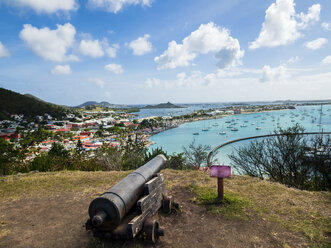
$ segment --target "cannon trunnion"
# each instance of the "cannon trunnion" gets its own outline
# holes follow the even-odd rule
[[[102,238],[119,239],[130,239],[135,238],[140,231],[143,231],[147,240],[155,243],[159,237],[164,235],[163,230],[160,229],[157,221],[151,219],[161,207],[166,212],[170,213],[172,208],[177,208],[180,206],[172,201],[172,197],[167,197],[166,192],[165,179],[163,174],[158,174],[166,162],[166,158],[162,155],[159,155],[130,174],[90,203],[89,210],[89,218],[85,225],[87,230],[92,230],[95,236]]]

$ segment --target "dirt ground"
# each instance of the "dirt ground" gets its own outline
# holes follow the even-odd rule
[[[171,189],[169,193],[175,197],[182,207],[181,214],[167,216],[159,213],[155,218],[159,220],[161,227],[165,229],[165,234],[154,247],[280,247],[308,247],[308,241],[304,233],[293,233],[273,223],[262,219],[252,213],[247,220],[226,219],[220,215],[208,214],[205,206],[197,205],[192,202],[193,193],[187,188],[178,186]],[[1,221],[6,224],[6,229],[11,230],[4,237],[0,237],[0,247],[99,247],[92,243],[91,234],[86,232],[83,226],[88,217],[87,210],[90,202],[94,197],[90,194],[84,194],[80,195],[74,192],[68,192],[60,195],[49,197],[44,196],[24,198],[12,201],[0,201],[0,213]],[[108,242],[100,247],[153,247],[151,245],[139,240],[132,241]]]

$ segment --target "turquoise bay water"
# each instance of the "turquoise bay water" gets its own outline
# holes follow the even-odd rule
[[[272,133],[276,129],[278,125],[284,128],[292,126],[298,123],[304,127],[307,132],[319,132],[322,128],[326,132],[331,132],[331,105],[324,105],[322,116],[320,114],[320,106],[300,106],[293,110],[285,110],[260,113],[236,115],[229,116],[217,119],[206,120],[182,124],[178,127],[155,135],[149,139],[155,143],[149,149],[161,147],[170,154],[175,152],[179,153],[183,151],[183,146],[188,146],[194,139],[197,144],[209,145],[213,148],[221,144],[231,140],[247,137]],[[245,141],[222,147],[217,154],[217,158],[220,164],[229,164],[229,159],[227,155],[232,153],[232,151],[240,146],[249,144],[251,141]],[[226,127],[236,122],[233,126],[239,131],[232,131]],[[226,135],[219,135],[220,131],[225,131]],[[209,126],[209,131],[202,131],[202,129],[207,129]],[[257,125],[262,129],[256,130]],[[199,135],[192,135],[198,131]],[[241,127],[244,123],[247,127]],[[319,126],[321,116],[321,126]],[[231,123],[225,123],[231,121]]]

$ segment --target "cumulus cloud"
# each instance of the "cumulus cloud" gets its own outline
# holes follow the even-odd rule
[[[152,0],[89,0],[88,2],[88,6],[92,8],[95,8],[105,10],[108,12],[116,13],[123,9],[125,7],[132,5],[151,6],[151,3],[154,1]]]
[[[124,72],[124,71],[121,65],[119,64],[109,64],[105,66],[105,69],[116,74],[120,74]]]
[[[319,21],[320,17],[319,17],[321,10],[321,5],[319,4],[313,4],[308,10],[307,14],[301,13],[297,15],[298,19],[302,22],[298,22],[298,28],[303,29],[307,27],[311,22],[315,22]]]
[[[135,40],[131,41],[128,45],[132,50],[134,55],[140,56],[152,51],[152,43],[149,41],[148,40],[150,37],[150,35],[146,34],[142,37],[140,37]]]
[[[51,71],[52,74],[57,75],[67,75],[71,73],[71,69],[69,65],[58,65],[54,67]]]
[[[78,5],[75,0],[0,0],[0,3],[3,2],[8,5],[21,8],[29,8],[33,10],[38,13],[47,13],[49,14],[54,13],[59,11],[63,11],[67,12],[70,11],[74,11],[78,9]]]
[[[307,42],[303,45],[306,45],[304,46],[310,49],[315,50],[320,49],[323,45],[327,44],[328,40],[325,38],[318,38],[318,39],[308,42]]]
[[[158,69],[171,69],[183,66],[188,66],[197,56],[199,54],[215,53],[215,56],[218,60],[218,67],[221,69],[226,69],[241,64],[241,60],[244,55],[244,51],[240,50],[239,41],[230,36],[229,30],[220,27],[211,22],[209,23],[200,25],[200,27],[185,38],[183,40],[182,44],[178,44],[174,41],[169,42],[167,50],[159,56],[154,58],[154,61],[159,64]]]
[[[120,47],[119,44],[114,44],[110,46],[111,47],[106,48],[106,52],[108,56],[108,57],[113,58],[115,58],[117,55],[117,51],[118,51]]]
[[[321,61],[325,64],[331,64],[331,56],[328,56],[326,57]]]
[[[102,79],[98,78],[89,78],[89,81],[93,83],[100,88],[103,88],[105,84],[105,83]]]
[[[67,51],[73,44],[76,31],[73,25],[67,23],[63,25],[57,25],[57,29],[51,30],[47,27],[39,29],[29,24],[22,25],[24,26],[20,33],[20,38],[26,42],[33,52],[45,59],[58,62],[72,60],[78,60],[77,56],[71,55],[67,55]]]
[[[104,52],[101,44],[99,40],[81,40],[79,47],[79,49],[82,54],[96,58],[104,56]]]
[[[275,67],[273,68],[268,65],[265,65],[262,69],[262,77],[260,78],[260,82],[264,83],[267,82],[281,81],[285,79],[287,75],[287,68],[282,65],[278,67]]]
[[[322,28],[328,31],[331,31],[331,27],[330,23],[324,22],[322,23],[321,24]]]
[[[266,11],[264,24],[262,24],[262,28],[258,37],[254,42],[250,43],[249,49],[256,49],[262,47],[273,47],[277,46],[286,45],[296,40],[302,36],[299,29],[304,29],[311,23],[319,20],[319,16],[321,9],[321,5],[317,4],[312,5],[308,10],[307,14],[302,13],[296,14],[295,8],[295,4],[293,0],[276,0],[276,2],[271,4]]]
[[[6,47],[3,45],[1,41],[0,42],[0,58],[3,57],[10,56],[10,54]]]

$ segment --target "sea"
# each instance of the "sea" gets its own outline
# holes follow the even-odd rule
[[[264,112],[248,114],[232,115],[221,118],[184,123],[176,128],[170,129],[152,136],[150,139],[154,144],[149,147],[150,150],[160,147],[169,154],[183,152],[183,147],[187,147],[193,141],[197,144],[208,145],[211,149],[219,145],[229,141],[241,138],[273,133],[278,127],[285,128],[293,126],[298,123],[305,128],[305,132],[331,132],[331,105],[323,105],[323,108],[319,105],[311,106],[297,106],[296,109]],[[236,151],[239,147],[247,145],[252,141],[248,140],[239,142],[223,147],[217,151],[216,158],[219,165],[230,165],[230,160],[228,155]],[[158,109],[153,114],[162,114],[165,116],[176,114],[179,109]],[[239,130],[237,131],[231,131],[230,125]],[[195,108],[199,109],[199,106],[195,105],[191,109]],[[221,135],[220,132],[225,132],[225,135]],[[208,129],[208,131],[201,131],[204,129]],[[193,134],[198,132],[198,136]],[[209,109],[210,105],[205,108]],[[185,111],[183,108],[179,110]]]
[[[243,106],[252,105],[256,106],[274,104],[281,104],[284,102],[228,102],[224,103],[220,102],[222,103],[176,103],[175,105],[183,107],[184,108],[171,108],[149,109],[140,109],[140,112],[135,113],[137,119],[144,118],[152,116],[178,116],[188,114],[198,110],[204,110],[215,109],[234,106]],[[129,107],[137,107],[141,108],[147,105],[133,105]]]

